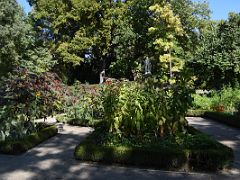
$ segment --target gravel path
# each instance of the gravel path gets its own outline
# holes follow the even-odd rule
[[[132,179],[141,180],[148,179],[152,180],[163,179],[180,179],[184,180],[193,179],[201,179],[206,180],[215,179],[219,180],[223,179],[239,179],[240,176],[235,171],[226,173],[214,174],[195,173],[177,172],[172,172],[156,170],[133,168],[114,166],[110,166],[80,162],[74,159],[73,154],[75,146],[86,137],[86,135],[93,130],[90,128],[83,128],[64,125],[58,135],[48,140],[24,154],[20,156],[14,156],[0,155],[0,179],[7,180],[14,180],[37,179],[41,180],[43,179],[47,180],[56,179],[81,179],[118,180],[116,179],[125,180]],[[190,123],[198,128],[202,128],[197,123],[201,124],[200,119],[189,119]]]

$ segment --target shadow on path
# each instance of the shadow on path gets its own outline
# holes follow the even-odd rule
[[[188,117],[187,119],[190,125],[191,125],[203,132],[211,136],[223,144],[233,149],[234,150],[235,160],[234,158],[233,168],[235,168],[239,170],[240,172],[240,130],[233,128],[230,127],[220,123],[216,122],[212,120],[202,118],[198,117]]]
[[[132,168],[113,166],[108,166],[96,164],[90,164],[76,161],[73,156],[75,146],[86,137],[87,134],[93,130],[90,128],[84,128],[67,126],[65,125],[62,132],[61,132],[56,136],[48,140],[24,154],[20,156],[14,156],[0,155],[0,179],[22,180],[27,179],[47,179],[45,180],[54,179],[96,179],[113,180],[122,179],[120,180],[135,179],[139,180],[148,179],[182,179],[186,180],[191,179],[239,179],[233,175],[225,175],[209,174],[197,173],[171,172],[155,170]]]

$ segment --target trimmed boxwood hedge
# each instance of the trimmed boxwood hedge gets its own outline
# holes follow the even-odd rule
[[[233,127],[240,128],[240,116],[235,114],[226,113],[222,112],[205,112],[203,117],[204,117],[215,120],[216,121],[220,122]]]
[[[58,130],[56,126],[50,126],[43,129],[36,133],[32,133],[32,134],[20,140],[11,140],[3,142],[0,142],[0,153],[8,154],[12,155],[16,155],[21,154],[34,147],[44,141],[54,136],[58,133]]]
[[[189,117],[203,117],[206,111],[204,110],[190,110],[188,111],[186,116]]]
[[[76,147],[74,156],[78,160],[100,162],[111,164],[114,163],[125,165],[132,165],[137,166],[152,167],[161,169],[174,170],[180,169],[189,170],[198,170],[215,171],[223,168],[228,166],[232,162],[233,158],[233,150],[221,144],[207,136],[202,134],[202,133],[192,127],[189,129],[189,133],[193,133],[200,136],[197,140],[203,141],[199,144],[203,144],[203,149],[199,149],[199,147],[184,148],[180,147],[176,148],[165,146],[160,146],[162,147],[151,145],[153,146],[140,147],[118,146],[110,146],[98,144],[94,140],[91,135],[86,140]],[[212,148],[207,149],[204,145],[205,141],[212,143]],[[201,137],[205,137],[202,140]]]
[[[95,127],[96,125],[97,124],[98,124],[100,120],[94,120],[90,122],[91,121],[87,121],[76,119],[70,119],[67,123],[74,126],[89,127]]]
[[[103,146],[95,144],[91,141],[87,140],[89,141],[85,141],[78,146],[75,151],[75,158],[79,160],[91,161],[98,162],[111,163],[109,164],[116,163],[129,165],[146,166],[155,166],[159,168],[164,168],[168,169],[177,168],[180,166],[185,166],[186,158],[186,152],[182,151],[179,149],[172,149],[168,148],[164,149],[147,148],[135,147],[136,148],[131,147],[119,146]]]
[[[236,128],[240,128],[240,115],[227,113],[223,112],[204,111],[202,111],[204,110],[189,110],[187,114],[188,117],[199,117],[208,118],[225,124]]]
[[[64,123],[66,123],[70,125],[76,126],[87,127],[94,127],[102,120],[100,119],[96,119],[92,121],[87,120],[83,120],[79,119],[69,118],[64,115],[60,115],[56,117],[57,122]]]

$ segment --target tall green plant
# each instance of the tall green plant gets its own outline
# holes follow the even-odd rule
[[[122,134],[129,135],[133,134],[136,135],[144,135],[146,133],[154,134],[157,136],[163,136],[167,134],[175,134],[184,131],[185,121],[185,114],[190,103],[187,93],[182,90],[177,88],[167,89],[161,89],[156,87],[155,88],[153,84],[146,82],[146,84],[142,83],[116,83],[110,84],[105,86],[102,92],[103,103],[104,111],[104,120],[106,123],[107,129],[109,132]]]
[[[19,62],[21,58],[21,54],[25,49],[27,45],[27,38],[24,36],[27,34],[28,28],[29,26],[24,23],[24,18],[22,9],[18,5],[16,1],[17,0],[3,0],[5,1],[0,1],[0,25],[1,23],[0,30],[0,77],[4,75],[13,69],[13,67],[19,65]]]

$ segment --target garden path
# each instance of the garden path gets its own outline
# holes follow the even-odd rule
[[[232,172],[237,173],[239,174],[239,178],[240,180],[240,130],[236,128],[233,128],[223,124],[219,123],[215,121],[199,117],[188,117],[187,119],[190,125],[211,136],[223,144],[233,149],[235,158],[233,163],[233,167],[231,170]]]
[[[136,179],[141,180],[148,179],[152,180],[163,179],[202,179],[206,180],[209,179],[239,179],[237,174],[226,173],[212,174],[198,173],[176,172],[162,171],[158,170],[142,169],[130,167],[109,166],[96,164],[97,163],[84,163],[75,160],[73,156],[75,146],[86,137],[86,135],[92,131],[92,128],[76,127],[59,124],[60,130],[58,135],[48,140],[24,154],[19,156],[14,156],[0,155],[0,179],[5,180],[12,180],[19,179],[17,180],[34,179],[45,179],[49,180],[54,179],[81,179],[114,180],[121,179],[119,180]],[[190,122],[195,122],[192,118]]]

